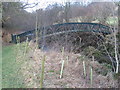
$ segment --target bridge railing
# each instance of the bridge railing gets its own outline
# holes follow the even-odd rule
[[[69,33],[78,32],[91,32],[100,33],[109,34],[111,33],[110,28],[111,27],[107,26],[97,23],[65,23],[61,24],[58,24],[45,27],[40,28],[39,27],[38,32],[42,34],[38,36],[44,38],[56,35]],[[35,37],[35,29],[33,30],[27,31],[20,34],[14,35],[12,35],[12,41],[13,43],[17,43],[17,38],[18,36],[21,40],[22,41],[21,37],[22,38],[24,38],[23,42],[26,38],[26,37],[31,36]]]

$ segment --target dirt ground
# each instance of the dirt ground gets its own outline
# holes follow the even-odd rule
[[[100,64],[96,61],[93,61],[85,57],[84,55],[71,53],[65,52],[64,52],[63,56],[62,54],[59,50],[58,52],[53,50],[46,52],[39,49],[33,50],[31,49],[26,56],[27,56],[25,62],[22,67],[21,70],[25,79],[25,83],[26,87],[31,88],[39,88],[40,86],[40,81],[41,67],[41,63],[44,55],[46,56],[45,65],[45,69],[43,87],[46,88],[111,88],[118,87],[117,80],[114,79],[110,68],[109,70],[108,67],[104,64]],[[62,78],[60,78],[60,72],[63,59],[65,61]],[[86,76],[84,76],[83,60],[85,62],[86,74]],[[92,74],[92,81],[90,78],[91,72],[91,66],[93,71]],[[103,74],[106,72],[106,75]]]
[[[12,40],[11,34],[18,34],[23,32],[21,31],[9,30],[4,29],[0,29],[0,38],[2,38],[2,45],[4,46],[11,45],[11,43],[10,43]]]

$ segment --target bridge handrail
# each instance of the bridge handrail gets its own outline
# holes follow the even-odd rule
[[[98,25],[100,27],[107,29],[107,30],[111,28],[109,26],[98,23],[94,23],[84,22],[72,22],[70,23],[64,23],[52,25],[44,27],[38,28],[38,30],[42,30],[42,34],[43,33],[45,29],[46,30],[49,28],[54,27],[58,27],[64,25],[75,25],[80,24],[93,25]],[[29,34],[31,34],[35,32],[35,29],[31,30],[24,32],[20,34],[14,35],[12,35],[12,39],[15,43],[15,38],[19,36],[20,37],[25,36]],[[59,34],[67,32],[66,33],[72,32],[76,32],[75,28],[74,30],[64,31],[60,32],[56,32],[48,35],[46,37]],[[100,31],[96,31],[98,30],[94,31],[95,32],[107,33],[107,32],[103,31],[102,32]],[[91,32],[91,30],[86,30],[89,32]],[[80,31],[79,29],[77,32]],[[108,32],[108,34],[109,33],[111,32]],[[83,31],[82,29],[81,31]],[[84,31],[86,31],[85,29]],[[45,35],[44,34],[44,36],[45,36]]]
[[[89,30],[84,31],[86,30],[81,30],[77,29],[79,30],[75,29],[77,30],[71,30],[58,32],[50,34],[49,34],[42,37],[44,38],[56,35],[67,33],[76,32],[100,32],[102,31],[95,30],[91,30],[93,31]],[[105,32],[105,33],[110,34],[109,32]]]

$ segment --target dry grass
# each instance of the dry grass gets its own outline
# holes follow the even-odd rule
[[[21,70],[23,74],[24,77],[26,78],[25,81],[27,87],[35,88],[39,88],[40,86],[40,77],[41,69],[42,59],[44,55],[46,56],[45,67],[44,79],[43,83],[43,87],[48,88],[89,88],[91,87],[90,76],[90,66],[92,66],[93,70],[93,78],[92,87],[97,88],[103,87],[104,88],[113,87],[117,87],[117,81],[113,79],[112,73],[109,73],[105,76],[102,75],[97,72],[99,70],[104,70],[105,66],[104,66],[100,64],[96,61],[92,61],[85,57],[82,56],[84,55],[69,53],[65,52],[64,55],[65,53],[64,57],[62,56],[62,54],[61,52],[53,51],[53,50],[48,52],[44,52],[39,49],[34,50],[36,51],[32,50],[30,51],[27,56],[29,58],[23,66]],[[61,63],[62,65],[61,58],[63,57],[64,59],[65,60],[63,77],[60,80],[60,75]],[[84,78],[84,77],[83,60],[85,61],[86,67],[86,78]],[[66,57],[69,57],[68,61],[67,59],[66,61]]]

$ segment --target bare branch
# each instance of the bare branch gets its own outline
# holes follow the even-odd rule
[[[23,9],[32,8],[38,5],[40,3],[35,3],[29,4],[27,3],[21,7]]]

